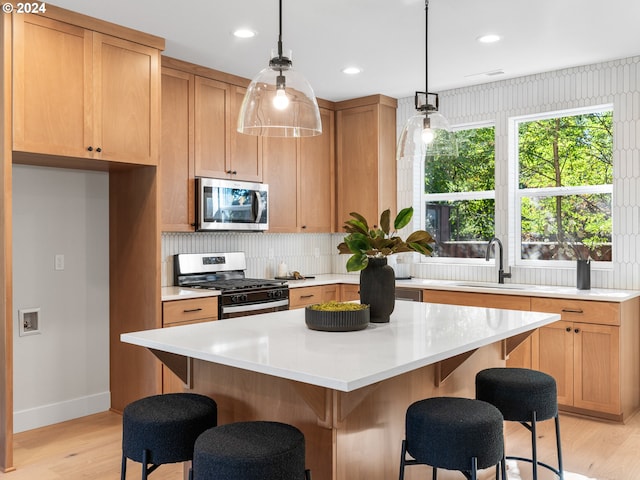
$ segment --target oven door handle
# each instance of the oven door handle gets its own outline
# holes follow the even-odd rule
[[[288,306],[289,304],[288,299],[272,302],[262,303],[245,305],[235,306],[222,306],[222,313],[229,313],[246,312],[259,310],[263,310],[276,307]]]

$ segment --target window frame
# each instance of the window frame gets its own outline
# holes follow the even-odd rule
[[[541,260],[521,259],[521,253],[522,245],[521,218],[522,198],[557,196],[606,193],[611,194],[612,245],[615,241],[614,236],[615,215],[613,186],[614,180],[608,185],[598,185],[562,187],[530,188],[519,189],[519,124],[539,120],[548,120],[554,118],[606,112],[610,112],[614,115],[614,105],[611,103],[598,105],[567,109],[510,117],[508,121],[508,170],[509,178],[508,182],[509,242],[510,248],[509,263],[516,267],[555,268],[575,268],[575,260]],[[592,261],[592,268],[596,269],[609,270],[613,269],[617,251],[613,247],[611,262]],[[612,150],[616,151],[613,145]]]
[[[451,201],[470,200],[493,199],[495,206],[496,198],[496,181],[495,166],[497,159],[495,144],[496,136],[496,123],[493,119],[488,121],[483,121],[458,124],[451,126],[451,131],[455,132],[465,130],[493,127],[494,131],[494,190],[489,190],[466,192],[436,193],[430,194],[425,193],[425,184],[424,180],[426,156],[421,158],[420,167],[419,197],[420,213],[420,228],[425,229],[426,205],[426,201]],[[468,264],[480,265],[486,263],[485,258],[447,257],[437,257],[421,255],[421,263]],[[494,206],[494,233],[497,229],[495,210]]]

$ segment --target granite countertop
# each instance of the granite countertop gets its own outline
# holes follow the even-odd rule
[[[352,332],[326,332],[311,330],[305,326],[304,309],[292,310],[182,326],[122,334],[121,341],[144,347],[347,392],[360,388],[551,323],[560,319],[558,314],[410,302],[397,302],[389,324],[371,324],[364,330]]]

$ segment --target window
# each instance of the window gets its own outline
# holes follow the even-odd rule
[[[533,261],[571,260],[578,258],[589,258],[601,262],[611,262],[612,250],[612,198],[613,154],[612,113],[611,106],[592,109],[558,113],[534,117],[522,117],[513,120],[516,151],[515,201],[517,249],[520,253],[517,263],[524,264]]]
[[[433,257],[484,258],[486,244],[494,235],[495,175],[495,143],[494,126],[483,125],[458,129],[448,134],[454,137],[458,148],[457,156],[432,154],[427,154],[425,159],[423,204],[425,208],[425,227],[436,240],[433,253]],[[451,138],[436,138],[434,142],[443,141],[451,141]]]

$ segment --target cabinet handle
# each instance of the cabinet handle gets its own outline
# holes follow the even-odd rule
[[[96,152],[100,153],[102,150],[99,146],[96,150]]]
[[[196,308],[192,309],[187,309],[183,310],[183,313],[190,313],[197,312],[202,310],[202,308]]]
[[[576,334],[580,333],[580,329],[578,328],[577,327],[574,331]]]
[[[571,330],[571,327],[566,327],[566,331],[569,332],[571,332],[572,328]]]
[[[301,225],[303,226],[300,228],[305,229],[308,227],[306,225]]]
[[[237,173],[237,171],[233,170],[232,173],[234,175],[238,174]]]
[[[562,309],[561,311],[564,313],[573,313],[580,314],[584,313],[582,309]]]
[[[93,147],[91,146],[90,146],[86,149],[90,152],[94,151],[93,150]]]
[[[309,294],[307,295],[301,295],[300,298],[303,299],[311,298],[315,296],[314,294]]]

